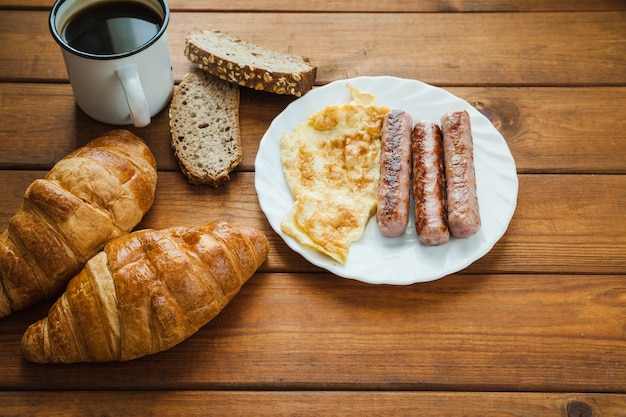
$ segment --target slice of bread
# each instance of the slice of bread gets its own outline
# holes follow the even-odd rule
[[[203,30],[205,31],[190,33],[186,39],[185,54],[189,60],[200,68],[222,79],[242,86],[274,93],[292,95],[299,97],[311,89],[315,81],[317,69],[308,59],[302,57],[268,50],[219,31]]]
[[[194,71],[185,75],[183,79],[174,92],[169,111],[171,142],[174,154],[184,175],[194,184],[204,184],[216,187],[230,179],[230,173],[238,166],[242,158],[242,150],[239,121],[239,110],[240,94],[238,86],[224,81],[202,71]]]

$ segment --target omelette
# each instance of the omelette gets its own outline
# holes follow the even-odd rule
[[[377,192],[380,174],[380,162],[381,132],[383,117],[390,109],[376,105],[377,99],[373,94],[359,91],[356,87],[349,85],[351,102],[327,106],[310,115],[307,121],[300,124],[291,132],[286,132],[281,136],[280,147],[283,166],[287,182],[294,199],[294,205],[282,221],[281,230],[303,245],[314,249],[343,264],[347,261],[350,243],[360,239],[370,218],[375,214],[377,206]]]

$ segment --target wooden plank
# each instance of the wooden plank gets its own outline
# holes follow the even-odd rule
[[[180,79],[191,65],[183,55],[184,39],[189,31],[213,27],[274,50],[293,53],[311,58],[319,67],[317,83],[321,84],[348,77],[383,74],[420,79],[433,85],[622,85],[626,68],[626,46],[623,41],[625,12],[557,13],[470,13],[464,14],[380,13],[360,13],[356,19],[341,13],[212,13],[173,13],[168,32],[176,78]],[[0,32],[5,46],[0,51],[0,80],[44,80],[61,81],[67,78],[59,49],[48,32],[46,11],[4,11],[0,16]],[[275,31],[268,32],[265,27],[275,27]]]
[[[113,126],[97,122],[85,115],[75,104],[69,84],[34,84],[0,83],[0,120],[6,121],[0,133],[0,169],[23,168],[48,170],[60,159],[77,147],[110,130],[120,128],[131,130],[147,142],[155,156],[160,170],[178,170],[178,165],[170,148],[169,121],[167,108],[153,118],[152,122],[147,128],[135,128],[131,126]],[[240,123],[244,153],[244,159],[239,168],[243,171],[252,171],[259,142],[274,117],[280,113],[294,98],[242,89],[240,112]]]
[[[583,273],[626,274],[626,217],[620,214],[626,205],[626,176],[602,175],[521,175],[517,209],[505,235],[488,254],[469,267],[467,272],[478,273]],[[162,228],[180,225],[190,226],[207,221],[224,220],[249,224],[264,230],[270,239],[273,249],[263,270],[280,271],[320,271],[290,249],[270,227],[259,207],[252,173],[243,172],[235,174],[228,185],[215,189],[189,185],[179,172],[160,172],[155,204],[138,227]],[[19,206],[25,189],[32,180],[43,175],[40,171],[0,171],[0,194],[8,197],[0,200],[0,230],[4,230],[10,218]]]
[[[28,325],[45,314],[46,303],[0,320],[0,390],[171,390],[175,389],[334,390],[388,390],[580,392],[624,393],[626,382],[626,317],[623,313],[626,288],[623,275],[455,275],[437,281],[409,286],[373,286],[324,274],[287,274],[257,273],[221,313],[192,337],[168,351],[126,363],[39,365],[26,362],[20,358],[20,338]]]
[[[624,173],[626,169],[626,159],[618,155],[626,155],[626,136],[621,132],[626,132],[626,89],[622,88],[509,88],[473,88],[451,87],[450,91],[468,101],[489,119],[506,139],[516,162],[519,173]]]
[[[327,416],[339,417],[358,416],[386,416],[455,417],[513,416],[520,417],[554,417],[603,416],[626,417],[626,396],[611,394],[508,393],[460,392],[359,392],[251,391],[167,391],[119,392],[115,391],[97,392],[30,392],[0,392],[0,398],[5,416],[83,417],[87,415],[145,415],[202,417],[211,416],[236,415],[277,417],[282,416],[316,417]]]
[[[555,176],[529,175],[520,177],[520,187],[517,210],[506,234],[491,252],[472,266],[469,271],[499,270],[533,272],[567,273],[574,270],[584,273],[626,273],[626,218],[623,207],[626,202],[626,176],[615,176],[559,175]]]
[[[508,142],[519,173],[626,173],[626,142],[621,132],[626,132],[626,87],[564,88],[451,87],[446,89],[469,102],[490,119]],[[57,161],[76,147],[115,127],[95,122],[83,114],[74,104],[70,86],[66,84],[22,84],[0,83],[0,120],[4,120],[4,127],[0,133],[0,168],[12,168],[49,169]],[[240,116],[244,156],[239,170],[252,172],[260,140],[271,122],[294,98],[279,96],[242,89]],[[178,166],[170,148],[167,110],[163,110],[146,129],[128,128],[146,140],[155,155],[161,170],[177,170]]]
[[[191,66],[181,54],[185,33],[209,23],[270,48],[311,56],[321,67],[317,85],[353,75],[397,75],[447,87],[487,115],[506,138],[519,167],[520,195],[517,211],[506,235],[489,254],[463,271],[437,281],[402,287],[369,285],[336,277],[312,266],[288,248],[270,228],[259,208],[253,184],[254,159],[260,138],[271,121],[293,98],[243,92],[241,109],[245,159],[231,183],[219,189],[190,186],[179,173],[169,147],[165,111],[146,129],[132,129],[145,138],[157,156],[160,174],[156,204],[138,227],[163,227],[220,219],[253,224],[269,234],[272,250],[269,260],[226,309],[193,337],[168,351],[125,364],[35,365],[20,359],[20,338],[27,326],[44,315],[51,300],[0,321],[0,415],[262,415],[579,416],[626,416],[626,285],[626,217],[622,215],[626,197],[626,129],[626,31],[626,2],[610,0],[554,1],[465,0],[376,2],[349,0],[325,2],[170,0],[174,13],[169,32],[177,81]],[[26,186],[69,151],[112,127],[91,121],[75,109],[58,47],[47,33],[47,12],[53,0],[0,0],[0,122],[0,231],[18,207]],[[279,29],[268,34],[266,25]],[[357,23],[341,26],[348,19]]]
[[[171,0],[167,3],[173,11],[184,10],[207,11],[255,11],[260,10],[278,12],[294,11],[301,12],[346,12],[355,11],[378,12],[468,12],[547,11],[593,11],[626,10],[624,2],[612,0],[579,0],[575,2],[568,0],[532,0],[521,2],[512,2],[508,0],[429,0],[417,2],[410,0],[398,0],[390,3],[377,1],[341,0],[329,2],[312,2],[304,0],[246,0],[234,2],[227,0],[215,0],[209,3],[202,0]],[[49,8],[54,4],[54,0],[1,0],[0,8]]]

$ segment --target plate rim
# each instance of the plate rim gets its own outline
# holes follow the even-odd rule
[[[273,230],[281,237],[289,247],[314,265],[324,269],[340,277],[372,284],[408,285],[416,283],[433,281],[463,270],[473,263],[487,254],[506,232],[516,209],[519,186],[515,161],[506,140],[490,121],[467,101],[442,88],[428,84],[418,80],[388,76],[360,76],[352,78],[337,80],[316,88],[290,103],[274,118],[261,138],[255,161],[255,189],[261,209]],[[453,268],[443,268],[440,273],[431,274],[427,276],[414,276],[391,280],[383,277],[364,276],[360,273],[345,268],[350,259],[343,265],[310,248],[303,246],[293,238],[284,234],[280,228],[281,219],[271,220],[277,217],[270,212],[272,208],[267,194],[263,188],[265,177],[258,172],[263,173],[265,168],[263,158],[269,146],[279,146],[280,134],[273,140],[269,135],[284,124],[293,129],[298,124],[306,120],[312,112],[328,105],[349,101],[349,90],[345,88],[347,84],[355,85],[361,91],[370,92],[365,85],[376,83],[374,90],[380,85],[388,84],[396,88],[411,84],[417,93],[431,94],[458,103],[458,106],[449,110],[468,110],[472,123],[472,129],[477,122],[482,129],[488,129],[490,134],[496,138],[498,147],[505,151],[504,159],[508,159],[508,163],[503,164],[510,170],[508,178],[508,210],[502,212],[503,219],[495,234],[482,246],[482,250],[473,253],[462,261],[455,261]],[[330,103],[318,103],[324,95],[343,86],[345,94],[335,94],[336,100]],[[282,177],[282,182],[286,187],[286,180],[278,152],[279,167]],[[289,116],[295,110],[299,116],[287,122],[283,119]],[[351,244],[351,251],[361,243],[362,239]],[[366,229],[376,226],[371,217]],[[387,104],[379,99],[378,104],[391,108],[395,107]],[[287,186],[287,192],[293,205],[292,193]],[[303,107],[313,107],[310,111],[299,110]],[[467,241],[472,238],[457,241]],[[379,94],[373,94],[380,98]]]

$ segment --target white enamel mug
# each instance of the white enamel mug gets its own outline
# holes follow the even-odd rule
[[[166,31],[170,15],[169,7],[164,0],[130,0],[149,7],[158,14],[162,20],[157,33],[144,44],[127,51],[105,54],[97,54],[83,51],[69,45],[62,35],[66,26],[80,12],[91,6],[106,2],[108,0],[58,0],[51,10],[49,22],[52,35],[61,48],[70,82],[77,105],[91,118],[104,123],[116,125],[133,125],[143,127],[149,124],[152,117],[162,110],[170,101],[174,85],[169,47]]]

